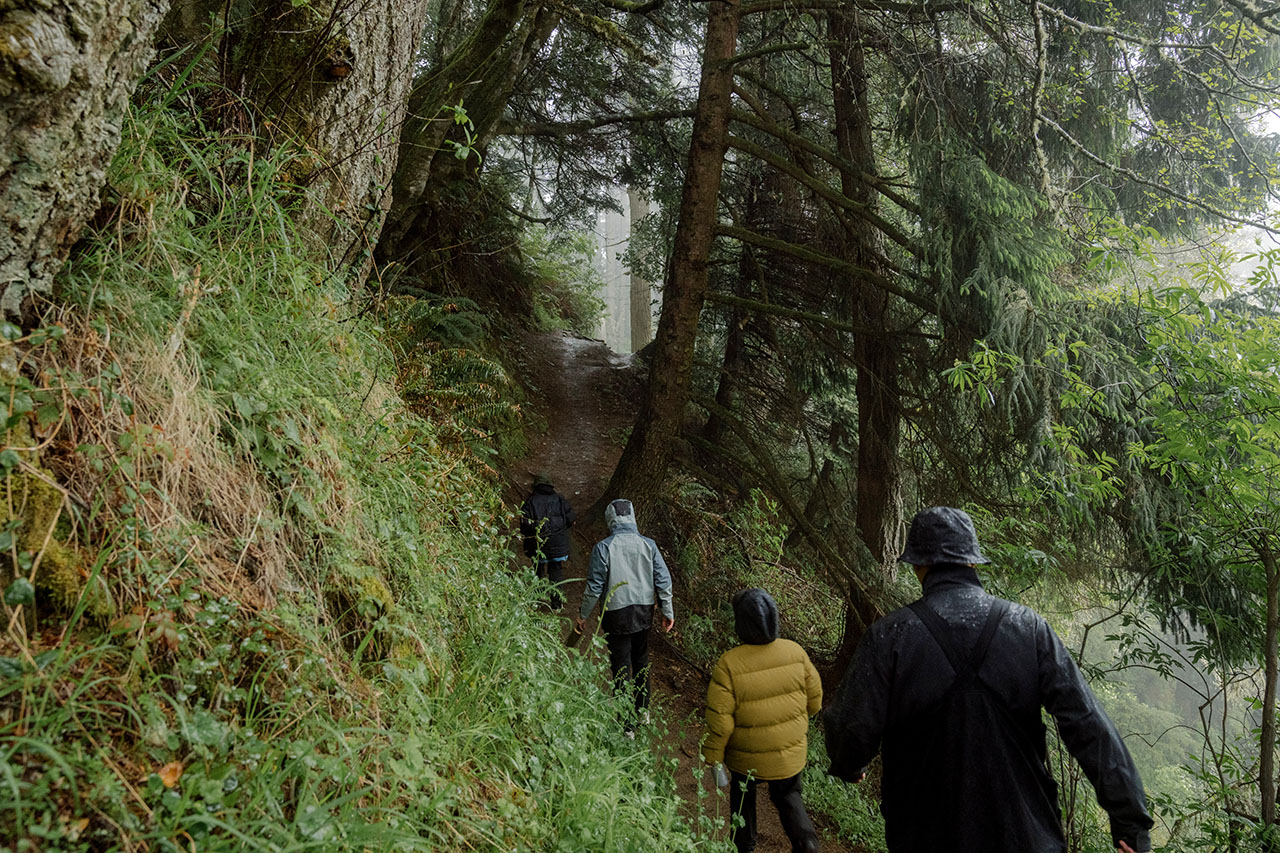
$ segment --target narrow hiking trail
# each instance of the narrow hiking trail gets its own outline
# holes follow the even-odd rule
[[[547,473],[558,491],[571,502],[580,519],[573,530],[571,554],[565,571],[567,603],[561,613],[565,633],[580,605],[586,568],[592,546],[607,534],[602,519],[585,518],[588,509],[602,498],[639,405],[645,377],[643,367],[632,356],[615,354],[601,342],[564,332],[526,333],[518,341],[523,382],[530,394],[530,405],[546,425],[541,434],[531,437],[529,455],[509,469],[509,500],[515,509],[524,498],[536,473]],[[703,703],[709,674],[692,665],[655,629],[651,650],[652,715],[666,733],[653,739],[653,750],[678,759],[677,791],[685,803],[696,804],[700,795],[711,798],[708,812],[721,816],[728,814],[727,797],[713,786],[699,758]],[[791,849],[763,786],[758,794],[759,853],[784,853]],[[821,849],[826,853],[857,853],[843,843],[824,836]],[[682,607],[678,578],[675,595],[676,633],[680,630]],[[813,815],[821,835],[826,836],[821,815]],[[588,630],[595,630],[598,613],[589,623]],[[639,517],[640,531],[645,532],[645,518]]]

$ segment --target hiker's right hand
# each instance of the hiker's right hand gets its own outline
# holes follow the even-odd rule
[[[662,622],[662,628],[665,633],[669,633],[673,630],[675,622],[674,618],[663,617]]]
[[[1123,841],[1119,841],[1117,849],[1121,853],[1138,853],[1130,845]]]
[[[586,620],[580,617],[576,619],[574,624],[575,630],[579,633],[585,633],[586,627]]]

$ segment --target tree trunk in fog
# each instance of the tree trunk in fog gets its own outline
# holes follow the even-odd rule
[[[630,348],[632,352],[639,351],[652,340],[652,283],[640,273],[633,270],[630,275]],[[635,248],[630,245],[631,236],[634,235],[636,224],[651,213],[648,197],[643,192],[634,188],[628,188],[629,211],[629,247],[633,253]]]
[[[86,220],[96,211],[107,168],[119,142],[123,116],[132,93],[151,56],[154,34],[167,8],[168,0],[43,0],[0,3],[0,214],[7,225],[0,234],[0,316],[17,314],[27,294],[47,292]]]
[[[647,390],[636,423],[607,490],[607,497],[627,497],[645,509],[659,496],[680,430],[690,389],[691,370],[700,316],[708,282],[708,261],[716,224],[720,183],[726,149],[733,78],[731,60],[735,53],[741,8],[738,0],[726,0],[709,4],[709,18],[686,177],[670,267],[663,298]]]
[[[357,263],[362,280],[391,202],[391,187],[416,59],[427,16],[428,0],[315,0],[296,6],[289,0],[255,0],[251,3],[228,6],[227,35],[220,48],[225,83],[231,91],[242,94],[262,121],[256,130],[279,141],[296,140],[308,153],[297,161],[291,179],[311,190],[300,216],[315,248],[330,251],[336,264]],[[183,15],[207,22],[188,7],[204,8],[209,0],[179,0]]]
[[[898,392],[898,344],[889,333],[890,307],[888,293],[869,281],[850,280],[847,293],[852,322],[863,329],[878,330],[880,334],[857,333],[852,354],[856,368],[855,390],[858,406],[858,445],[855,522],[858,534],[886,576],[890,575],[900,516],[898,453],[901,408]],[[829,17],[831,70],[837,150],[843,159],[870,175],[878,173],[872,142],[862,35],[853,12],[832,12]],[[879,231],[863,218],[850,220],[844,254],[854,265],[878,272],[881,247]],[[850,585],[844,640],[836,658],[842,663],[849,660],[866,624],[867,615],[876,611],[872,602],[858,600],[860,588]],[[841,170],[842,194],[874,211],[877,199],[875,191],[850,170]]]

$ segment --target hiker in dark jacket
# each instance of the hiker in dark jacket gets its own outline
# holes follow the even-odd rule
[[[769,795],[795,853],[810,853],[819,849],[816,831],[802,801],[801,773],[807,761],[808,718],[822,707],[821,679],[804,649],[796,643],[779,637],[779,615],[776,602],[764,589],[754,588],[741,591],[732,599],[736,632],[743,643],[720,656],[707,689],[706,706],[707,734],[701,751],[706,762],[712,764],[725,763],[731,773],[729,791],[731,813],[743,817],[743,826],[733,828],[732,838],[738,853],[752,853],[757,843],[756,789],[759,782],[768,782]]]
[[[1120,851],[1149,851],[1151,825],[1141,781],[1126,746],[1057,636],[1043,618],[1029,608],[995,598],[984,591],[973,566],[984,562],[970,517],[961,510],[937,506],[915,515],[901,560],[916,567],[924,598],[875,622],[865,635],[824,719],[832,775],[856,783],[878,750],[882,756],[882,808],[890,853],[1021,851],[1060,853],[1067,851],[1054,782],[1048,767],[1042,706],[1055,718],[1062,742],[1081,765],[1110,821],[1112,841]]]
[[[525,555],[534,559],[537,577],[547,577],[554,586],[549,603],[556,610],[564,603],[559,587],[563,577],[563,568],[569,556],[570,546],[569,530],[573,525],[575,518],[574,510],[567,500],[556,492],[549,477],[540,473],[535,476],[532,492],[522,505],[520,527]]]

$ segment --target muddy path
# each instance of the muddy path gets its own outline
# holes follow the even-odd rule
[[[602,497],[640,403],[646,370],[630,356],[613,353],[601,342],[560,332],[542,333],[526,332],[518,340],[518,365],[536,421],[545,427],[531,436],[528,456],[508,469],[508,501],[517,509],[537,472],[546,473],[581,517],[573,531],[571,555],[564,573],[566,602],[560,614],[566,635],[579,606],[591,546],[606,535],[602,520],[581,518]],[[690,663],[655,629],[651,644],[652,729],[648,733],[656,754],[677,759],[677,791],[692,818],[700,799],[706,803],[705,813],[724,818],[728,813],[727,796],[715,788],[699,757],[703,704],[709,675]],[[784,853],[791,849],[764,788],[758,792],[759,853]],[[815,814],[824,853],[855,853],[853,849],[823,833],[822,816]],[[682,608],[677,594],[675,604],[678,633]],[[587,627],[594,631],[598,611]],[[638,518],[643,533],[646,520]]]

